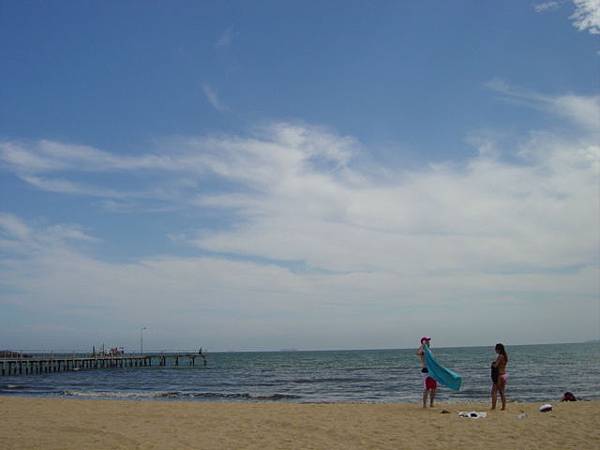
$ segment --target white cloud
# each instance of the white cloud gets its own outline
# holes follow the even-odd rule
[[[203,91],[209,102],[217,111],[221,112],[225,112],[229,109],[220,99],[216,91],[208,84],[204,83],[202,86]]]
[[[195,241],[198,246],[214,251],[258,256],[278,260],[300,260],[312,267],[341,272],[367,271],[402,272],[477,270],[502,271],[510,267],[520,267],[524,270],[543,270],[588,263],[594,256],[590,243],[598,243],[595,228],[597,208],[588,209],[596,203],[595,161],[600,157],[598,146],[570,147],[568,156],[564,155],[565,148],[552,137],[537,137],[521,150],[524,158],[519,166],[484,157],[472,159],[466,167],[445,167],[425,169],[411,173],[398,173],[396,180],[369,180],[358,183],[320,173],[300,174],[291,172],[270,185],[271,189],[259,196],[247,197],[221,195],[215,201],[241,210],[242,224],[232,230],[214,234],[204,234]],[[569,226],[581,227],[586,233],[570,234]],[[260,190],[263,185],[249,185],[250,190]]]
[[[573,25],[580,31],[587,31],[591,34],[600,34],[600,0],[572,0],[576,8],[574,13],[570,17],[573,22]]]
[[[367,150],[353,139],[319,127],[281,123],[270,124],[247,136],[214,136],[173,140],[162,144],[172,150],[131,156],[54,142],[0,143],[0,162],[29,183],[35,177],[61,180],[90,172],[116,176],[134,174],[147,198],[115,189],[108,177],[100,177],[85,196],[108,191],[103,200],[116,210],[134,211],[138,200],[171,207],[174,202],[234,220],[219,228],[169,229],[175,246],[194,245],[210,256],[187,258],[164,255],[111,263],[94,256],[93,237],[79,226],[67,225],[39,227],[7,213],[0,216],[0,286],[5,288],[0,301],[36,311],[74,311],[102,322],[106,317],[119,318],[117,330],[147,323],[167,342],[200,342],[210,348],[251,347],[350,347],[406,345],[426,327],[447,331],[446,343],[461,345],[475,337],[493,342],[496,336],[509,332],[515,340],[528,341],[527,329],[536,329],[538,340],[556,340],[556,329],[572,340],[593,336],[597,322],[599,223],[600,150],[592,124],[598,112],[598,98],[571,95],[553,96],[517,89],[497,80],[488,84],[502,95],[539,110],[571,119],[577,132],[564,135],[536,130],[511,148],[487,134],[470,139],[482,151],[467,160],[409,169],[356,165],[356,157]],[[515,317],[528,319],[528,327],[515,324]],[[213,192],[201,189],[210,180]],[[38,183],[41,189],[57,188]]]
[[[493,342],[498,334],[510,334],[514,342],[531,339],[523,329],[536,330],[536,339],[557,340],[557,330],[568,330],[569,339],[585,338],[594,325],[594,296],[598,291],[598,269],[590,267],[565,273],[487,273],[481,270],[460,270],[446,274],[420,268],[333,274],[293,272],[273,264],[258,264],[251,261],[236,261],[215,257],[155,257],[126,262],[104,262],[74,248],[69,242],[53,240],[51,229],[32,228],[40,245],[32,246],[30,241],[14,238],[22,250],[21,259],[1,260],[0,286],[10,290],[0,297],[0,302],[21,308],[32,317],[27,326],[68,327],[79,342],[101,342],[108,337],[135,349],[139,322],[149,326],[148,349],[187,348],[200,344],[212,350],[266,348],[293,346],[305,348],[334,348],[410,345],[423,329],[435,329],[437,338],[449,345],[466,343],[475,338],[480,342]],[[516,317],[528,319],[527,327],[515,326]],[[39,325],[34,318],[40,314],[45,318]],[[402,258],[410,259],[412,255],[405,251]],[[564,319],[573,317],[575,325]],[[80,329],[72,325],[82,321]],[[432,248],[442,241],[433,241]]]

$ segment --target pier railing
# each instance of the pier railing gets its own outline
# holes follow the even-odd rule
[[[162,354],[131,355],[71,356],[53,356],[55,355],[12,358],[0,358],[0,376],[32,375],[71,371],[124,368],[159,366],[195,366],[197,357],[201,358],[204,366],[206,366],[206,356],[192,353],[180,354],[181,353],[169,354]]]

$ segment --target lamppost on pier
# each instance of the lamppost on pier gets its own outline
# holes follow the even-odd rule
[[[143,331],[147,329],[147,327],[142,327],[140,330],[140,354],[144,355],[143,354],[144,352],[143,349]]]

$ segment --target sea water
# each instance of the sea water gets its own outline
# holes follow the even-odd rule
[[[0,395],[83,398],[253,402],[258,401],[319,402],[420,402],[423,385],[415,349],[392,350],[320,351],[209,353],[207,367],[197,358],[196,367],[156,367],[90,370],[39,375],[0,377]],[[564,344],[507,346],[509,357],[507,395],[510,401],[557,401],[566,390],[583,399],[600,399],[600,343]],[[493,347],[466,347],[462,348],[431,348],[438,362],[462,375],[463,383],[460,392],[453,392],[443,387],[438,388],[437,399],[441,401],[488,401],[490,386],[490,363],[495,357]]]

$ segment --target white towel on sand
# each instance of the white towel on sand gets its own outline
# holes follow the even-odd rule
[[[462,411],[458,413],[459,416],[469,418],[476,419],[488,417],[486,412],[480,412],[474,411],[466,412]]]

